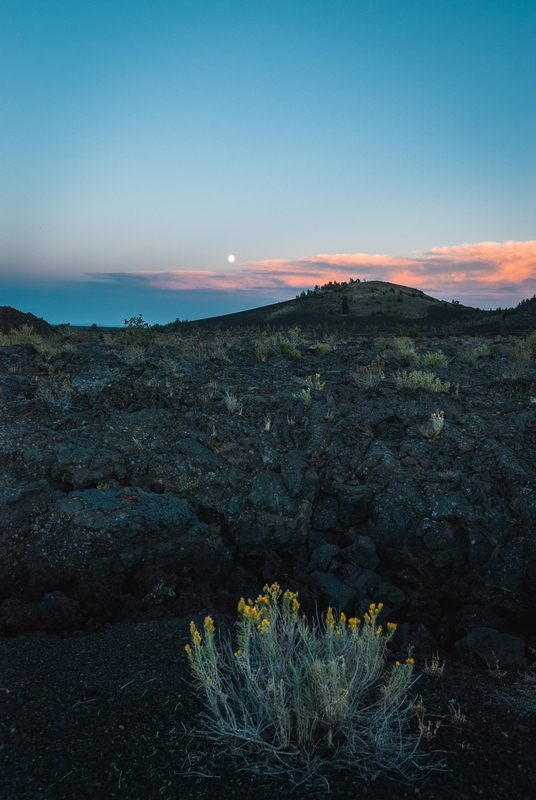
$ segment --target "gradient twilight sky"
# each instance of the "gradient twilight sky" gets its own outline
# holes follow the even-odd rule
[[[140,311],[150,323],[223,314],[294,297],[300,290],[331,279],[376,278],[416,286],[436,296],[485,307],[512,305],[536,292],[536,4],[529,0],[181,0],[4,0],[0,6],[0,301],[58,323],[117,325]]]

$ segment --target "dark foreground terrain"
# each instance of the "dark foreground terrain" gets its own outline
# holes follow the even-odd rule
[[[5,800],[22,800],[136,797],[142,799],[208,798],[216,800],[247,797],[265,800],[286,796],[292,784],[236,770],[240,763],[232,755],[189,735],[202,704],[189,685],[184,644],[188,638],[188,620],[168,619],[133,625],[125,624],[80,638],[57,638],[38,633],[0,640],[0,796]],[[470,667],[448,656],[443,678],[422,674],[414,689],[433,729],[441,722],[434,739],[422,743],[423,750],[442,750],[446,770],[432,773],[411,785],[380,776],[374,781],[359,780],[349,772],[327,775],[332,797],[382,799],[423,797],[427,800],[467,800],[475,798],[536,798],[534,778],[536,767],[536,714],[528,715],[520,696],[506,707],[498,704],[498,694],[520,691],[513,685],[524,680],[515,670],[502,677]],[[295,788],[293,797],[328,796],[325,786]],[[416,655],[417,673],[421,672],[425,662]],[[466,719],[452,717],[452,706]]]
[[[443,750],[447,769],[409,786],[380,777],[365,784],[350,774],[328,776],[333,796],[402,797],[534,797],[535,693],[531,670],[536,642],[536,336],[366,336],[293,327],[286,331],[155,331],[136,319],[121,332],[20,329],[0,339],[0,746],[0,797],[275,797],[289,791],[285,784],[239,772],[234,755],[190,739],[200,705],[188,684],[184,649],[190,615],[213,613],[229,624],[240,596],[255,596],[268,581],[299,592],[306,614],[331,605],[359,617],[372,601],[385,603],[380,622],[398,622],[392,653],[405,657],[412,647],[420,680],[415,689],[437,734],[422,747]],[[431,677],[423,669],[439,650],[448,659],[443,677]],[[497,704],[497,692],[511,695],[507,704]],[[294,792],[298,798],[314,791],[301,787]]]

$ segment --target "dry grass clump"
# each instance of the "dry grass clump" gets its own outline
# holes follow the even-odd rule
[[[497,692],[494,702],[498,705],[511,709],[523,717],[529,717],[536,716],[536,675],[533,671],[524,675],[521,681],[516,682],[510,690]]]
[[[422,771],[424,754],[419,751],[420,734],[411,723],[413,701],[407,697],[413,682],[413,658],[386,668],[386,648],[397,626],[388,622],[386,632],[376,621],[383,604],[371,605],[363,620],[337,615],[330,608],[325,616],[312,625],[300,614],[297,593],[283,590],[275,583],[266,587],[256,601],[240,599],[236,649],[228,636],[217,644],[213,620],[206,616],[202,633],[191,623],[191,643],[186,648],[192,672],[203,695],[205,708],[199,733],[230,748],[250,771],[286,777],[297,785],[320,775],[323,769],[350,768],[362,776],[389,773],[410,778]]]
[[[445,660],[441,663],[438,651],[432,655],[431,661],[429,662],[425,659],[425,665],[423,671],[428,675],[432,677],[439,678],[443,678],[446,662]]]
[[[241,404],[239,399],[236,394],[226,390],[224,401],[225,399],[225,405],[229,413],[241,412]]]

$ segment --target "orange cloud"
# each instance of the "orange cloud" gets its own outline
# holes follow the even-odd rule
[[[295,260],[277,259],[244,263],[229,272],[189,271],[179,270],[159,273],[145,272],[129,273],[131,277],[146,281],[151,286],[169,290],[219,291],[227,293],[262,292],[288,299],[289,290],[300,290],[332,281],[345,282],[351,277],[369,280],[382,280],[419,288],[435,296],[461,299],[473,304],[501,305],[516,302],[536,292],[536,241],[515,242],[508,241],[503,243],[489,242],[437,248],[401,257],[377,254],[320,254]]]

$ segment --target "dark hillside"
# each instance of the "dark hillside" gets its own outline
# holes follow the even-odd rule
[[[39,318],[32,314],[22,312],[9,306],[0,306],[0,332],[4,334],[10,333],[13,330],[20,330],[25,326],[32,329],[32,332],[41,336],[49,336],[53,334],[55,328],[43,319]]]
[[[282,329],[294,326],[330,329],[344,329],[358,333],[382,332],[387,333],[401,333],[413,331],[458,332],[476,332],[487,329],[499,331],[503,326],[507,312],[484,311],[454,302],[441,301],[416,289],[380,281],[359,282],[351,281],[347,283],[330,283],[302,293],[295,299],[239,312],[187,323],[175,322],[162,328],[171,331],[185,330],[197,325],[205,329],[256,328]],[[531,319],[519,316],[514,327],[530,326]]]

